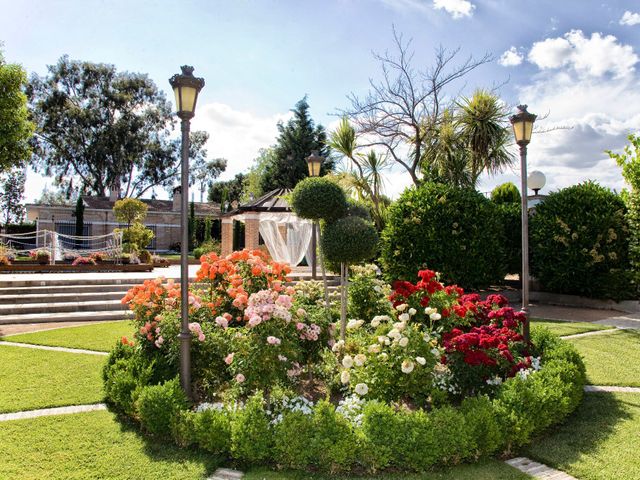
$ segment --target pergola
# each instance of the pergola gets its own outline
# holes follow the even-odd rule
[[[297,217],[292,211],[285,197],[292,190],[288,189],[276,189],[259,198],[239,206],[233,210],[222,215],[221,244],[221,253],[224,257],[233,251],[234,220],[244,222],[245,226],[245,249],[255,249],[259,247],[259,239],[261,235],[271,256],[276,261],[289,263],[294,266],[300,263],[304,257],[311,255],[311,249],[312,225],[310,221]]]

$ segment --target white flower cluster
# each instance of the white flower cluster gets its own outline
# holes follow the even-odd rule
[[[364,320],[360,320],[352,319],[350,320],[349,320],[346,326],[347,330],[354,330],[358,329],[364,324]]]
[[[540,357],[533,357],[531,360],[531,367],[524,369],[518,371],[517,374],[521,379],[526,380],[531,374],[536,372],[536,371],[540,370],[541,366],[541,362]]]
[[[210,410],[221,411],[226,410],[230,412],[235,412],[239,410],[242,410],[245,406],[243,402],[235,402],[226,404],[222,402],[216,402],[212,403],[208,402],[204,402],[195,407],[195,412],[199,412],[198,413]]]
[[[304,415],[312,415],[313,411],[314,403],[303,396],[298,396],[291,398],[284,395],[280,401],[272,405],[272,409],[266,411],[267,415],[271,416],[270,424],[276,425],[282,422],[284,414],[288,412],[298,412]]]
[[[487,384],[493,386],[497,386],[502,384],[503,382],[502,378],[498,376],[496,376],[494,377],[486,380],[486,382]]]
[[[357,426],[361,425],[363,416],[362,411],[365,401],[357,395],[351,395],[340,401],[335,411],[348,420],[353,424]]]
[[[453,375],[448,366],[441,363],[435,364],[434,370],[432,374],[434,378],[434,385],[441,390],[446,391],[452,394],[459,394],[461,391],[459,387],[454,380]]]
[[[382,323],[390,322],[391,320],[390,316],[384,315],[378,315],[373,318],[370,324],[373,328],[377,328]]]

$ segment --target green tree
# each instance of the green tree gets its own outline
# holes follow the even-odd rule
[[[192,167],[192,181],[198,184],[200,192],[200,202],[203,202],[205,192],[215,179],[219,177],[226,169],[228,161],[223,158],[216,158],[209,161],[201,160],[203,161],[197,161]]]
[[[321,176],[334,169],[334,163],[330,156],[330,150],[326,143],[326,134],[323,125],[315,125],[309,113],[309,105],[305,97],[297,103],[292,111],[294,116],[286,124],[278,123],[279,136],[274,147],[274,158],[267,164],[261,184],[262,191],[267,192],[279,188],[294,188],[297,183],[308,176],[308,169],[306,158],[314,151],[325,158],[321,170]]]
[[[491,198],[495,203],[500,204],[520,204],[521,200],[520,193],[516,185],[511,182],[507,182],[497,186],[492,190],[491,194]]]
[[[28,119],[27,98],[23,91],[27,83],[27,77],[23,68],[19,65],[6,63],[2,51],[0,51],[0,173],[14,166],[18,166],[27,161],[31,155],[31,150],[29,142],[34,130],[34,124]]]
[[[24,169],[20,168],[16,168],[4,175],[0,180],[0,206],[4,214],[4,223],[8,224],[12,222],[16,223],[20,223],[24,220],[25,212],[25,208],[23,203],[25,188],[25,182],[26,178]]]
[[[72,205],[73,200],[71,196],[67,195],[67,193],[60,189],[52,190],[45,185],[40,198],[35,201],[35,204],[40,205]]]
[[[65,55],[56,64],[48,67],[48,75],[44,77],[32,76],[27,92],[37,124],[34,140],[34,168],[48,176],[54,176],[56,183],[70,190],[82,190],[103,196],[112,185],[120,186],[123,197],[139,197],[156,186],[170,187],[178,173],[180,161],[180,140],[169,137],[176,123],[172,113],[172,106],[150,78],[145,74],[120,72],[112,65],[71,60]],[[194,147],[203,147],[207,135],[193,131],[190,157],[197,158]]]
[[[239,173],[231,180],[213,182],[209,188],[208,199],[209,202],[221,203],[221,208],[225,206],[222,204],[227,202],[230,204],[235,201],[240,202],[241,201],[244,184],[246,178],[245,174]],[[224,193],[226,190],[226,197]]]
[[[274,147],[260,149],[259,152],[258,157],[255,158],[252,166],[246,176],[243,185],[242,202],[246,202],[252,198],[258,198],[265,193],[262,188],[262,182],[268,165],[274,163],[277,159],[275,149]]]
[[[142,223],[146,217],[148,209],[148,206],[140,200],[132,198],[124,198],[126,199],[117,200],[114,205],[113,209],[116,220],[121,223],[126,223],[128,228],[135,223]]]

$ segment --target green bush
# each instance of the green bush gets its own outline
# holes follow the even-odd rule
[[[402,195],[389,209],[388,221],[382,233],[381,258],[383,269],[389,280],[413,280],[416,271],[427,268],[441,272],[441,282],[455,283],[464,288],[481,288],[503,280],[505,275],[504,260],[501,238],[503,234],[501,223],[494,204],[477,191],[432,183],[425,183],[419,187],[406,190]]]
[[[586,182],[551,194],[536,209],[536,214],[532,216],[530,235],[531,271],[541,282],[545,291],[619,300],[630,296],[630,265],[628,255],[628,227],[625,204],[617,194],[593,182]]]
[[[313,427],[312,416],[298,411],[289,411],[282,414],[282,420],[274,427],[274,459],[276,463],[287,468],[300,469],[308,468],[313,463],[312,451],[309,447],[312,443],[314,439],[314,431]]]
[[[345,216],[347,212],[347,200],[343,190],[335,183],[323,177],[308,177],[298,183],[291,194],[291,209],[300,217],[315,220],[325,219],[329,221],[337,219]]]
[[[471,448],[475,457],[491,455],[498,451],[502,445],[503,436],[500,427],[496,414],[490,399],[486,396],[480,396],[476,397],[469,397],[463,400],[460,408],[465,417],[465,421],[472,441]]]
[[[193,250],[193,254],[196,259],[198,259],[203,255],[208,253],[213,252],[220,254],[221,249],[221,245],[219,241],[209,239],[209,240],[204,242]]]
[[[370,210],[368,206],[364,203],[351,199],[347,199],[348,204],[347,211],[346,215],[359,217],[369,222],[373,221],[372,220]]]
[[[149,251],[145,249],[141,251],[140,252],[138,256],[140,263],[144,264],[148,264],[152,263],[152,257]]]
[[[272,435],[269,418],[265,412],[263,396],[258,393],[249,398],[244,408],[239,410],[234,416],[231,425],[231,453],[237,460],[251,464],[257,464],[268,461],[270,457],[272,442]]]
[[[338,219],[335,222],[327,223],[323,230],[321,240],[321,247],[326,259],[330,262],[339,263],[358,263],[371,258],[376,252],[379,239],[377,232],[373,224],[357,216],[351,216]]]
[[[187,408],[187,398],[179,383],[178,377],[159,385],[155,385],[143,387],[140,392],[137,399],[136,406],[141,423],[146,430],[154,435],[168,436],[171,432],[172,423],[179,412]]]
[[[502,249],[504,256],[503,266],[506,272],[512,274],[520,274],[522,267],[522,242],[521,227],[522,223],[521,214],[521,206],[517,203],[501,203],[496,205],[497,214],[499,215],[503,233],[502,238]]]
[[[358,439],[348,420],[337,413],[334,406],[326,401],[320,401],[315,407],[312,421],[314,434],[314,438],[309,446],[317,466],[332,473],[349,470],[355,463],[358,457]]]
[[[521,200],[521,196],[519,191],[515,184],[511,182],[507,182],[497,186],[492,190],[491,195],[491,200],[498,204],[520,204]]]
[[[363,457],[371,470],[376,471],[389,467],[397,459],[403,456],[404,439],[407,434],[402,415],[396,412],[393,407],[385,403],[377,401],[371,401],[363,407],[362,431],[366,440],[363,450]]]
[[[210,408],[194,414],[193,424],[194,426],[194,437],[195,441],[200,447],[221,457],[228,457],[231,447],[231,420],[229,412],[225,409],[220,409]]]

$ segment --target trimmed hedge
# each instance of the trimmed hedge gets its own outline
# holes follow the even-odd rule
[[[520,274],[522,267],[522,239],[521,230],[522,226],[521,211],[521,206],[517,203],[500,203],[496,205],[496,209],[501,221],[503,233],[502,240],[502,246],[504,257],[503,265],[506,273],[515,274]]]
[[[574,294],[597,298],[609,298],[617,300],[632,297],[630,264],[629,259],[629,226],[626,217],[626,207],[619,195],[593,182],[586,182],[550,194],[544,202],[540,203],[531,219],[530,235],[531,271],[541,282],[546,291],[568,294]]]
[[[426,268],[440,272],[442,282],[456,284],[466,289],[484,288],[494,283],[502,282],[506,273],[502,241],[503,229],[495,204],[475,190],[434,183],[425,183],[419,187],[406,190],[389,209],[388,221],[382,233],[381,262],[388,280],[412,280],[416,271]]]
[[[346,197],[341,187],[326,178],[320,177],[308,177],[299,182],[291,193],[291,208],[299,217],[308,219],[317,220],[323,219],[328,221],[340,218],[346,215],[348,206]]]
[[[348,420],[328,401],[320,401],[308,411],[284,410],[275,422],[260,392],[249,398],[244,407],[225,406],[221,405],[194,412],[175,407],[183,405],[174,387],[176,380],[159,386],[143,387],[136,405],[144,409],[133,414],[148,432],[166,433],[167,418],[164,412],[169,412],[173,417],[169,423],[176,443],[183,446],[196,445],[219,456],[233,459],[245,464],[274,464],[281,468],[319,470],[335,473],[355,470],[377,471],[390,468],[406,471],[424,471],[441,464],[454,464],[501,452],[508,452],[530,441],[533,435],[562,420],[577,407],[582,398],[586,375],[580,355],[573,346],[544,329],[534,328],[532,332],[534,350],[541,354],[542,369],[524,378],[518,375],[505,382],[494,399],[483,396],[466,398],[460,407],[444,406],[429,411],[419,410],[411,411],[375,401],[367,402],[355,422]],[[110,398],[111,403],[124,408],[116,398]],[[110,375],[116,363],[111,362]]]
[[[321,247],[328,262],[339,263],[358,263],[369,259],[375,255],[379,239],[377,232],[373,224],[358,216],[348,216],[327,224],[324,227],[321,238]]]

